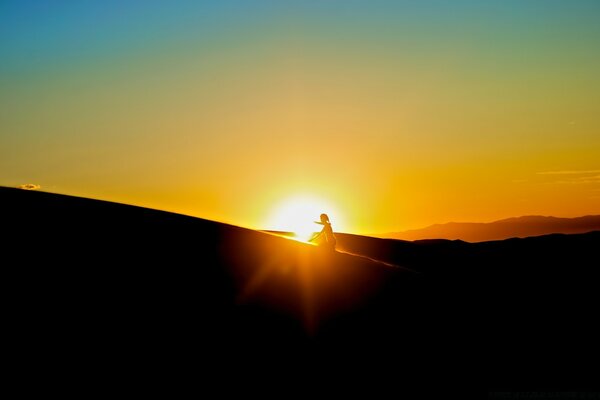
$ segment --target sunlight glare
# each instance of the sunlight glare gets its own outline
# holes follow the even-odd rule
[[[314,233],[319,232],[323,227],[315,222],[319,220],[320,213],[324,213],[328,214],[335,229],[338,214],[328,203],[318,198],[307,196],[295,196],[283,202],[275,209],[270,218],[268,223],[269,229],[287,232],[291,232],[295,234],[295,239],[304,242],[308,241]]]

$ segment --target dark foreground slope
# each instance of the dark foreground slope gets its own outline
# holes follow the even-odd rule
[[[587,383],[596,371],[582,363],[598,356],[596,341],[597,263],[598,234],[561,236],[476,244],[442,241],[412,243],[339,234],[340,248],[360,256],[324,253],[311,246],[267,234],[205,220],[131,206],[51,194],[0,188],[0,215],[7,238],[2,247],[4,259],[3,270],[9,274],[8,322],[16,356],[14,370],[45,375],[51,373],[70,380],[99,379],[103,381],[176,378],[195,383],[200,391],[209,382],[223,389],[261,390],[283,381],[292,389],[322,381],[338,389],[366,384],[375,391],[380,387],[400,389],[418,383],[444,391],[449,383],[465,387],[511,388],[520,383],[548,385],[564,382]],[[415,273],[373,261],[365,257],[411,268]]]
[[[427,240],[410,242],[342,234],[337,235],[339,248],[344,251],[363,255],[417,270],[442,286],[445,281],[448,287],[440,292],[454,304],[460,304],[464,325],[455,327],[469,339],[465,342],[469,351],[476,351],[488,386],[501,388],[525,383],[528,388],[565,387],[576,388],[599,383],[600,370],[594,360],[600,359],[598,315],[600,272],[600,231],[583,234],[558,234],[536,237],[477,243],[443,240]]]
[[[57,371],[70,378],[83,371],[92,376],[150,376],[170,373],[210,381],[212,376],[290,378],[309,383],[313,376],[327,376],[327,381],[338,373],[351,383],[354,375],[363,379],[376,370],[396,376],[403,370],[410,376],[427,378],[453,362],[452,336],[446,332],[448,302],[437,299],[435,286],[418,274],[410,273],[362,258],[343,254],[327,254],[312,246],[263,233],[200,219],[113,203],[38,192],[0,188],[0,215],[7,238],[3,244],[3,269],[10,274],[10,324],[18,348],[20,368],[35,368],[46,372]]]

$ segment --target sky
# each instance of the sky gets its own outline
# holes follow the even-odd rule
[[[0,3],[0,186],[40,185],[42,190],[158,208],[252,228],[272,228],[272,212],[293,199],[310,198],[330,208],[334,230],[367,234],[397,231],[452,221],[489,221],[521,215],[577,216],[600,213],[600,4],[596,0],[411,1],[348,0],[296,1],[57,0],[51,1],[5,0]]]

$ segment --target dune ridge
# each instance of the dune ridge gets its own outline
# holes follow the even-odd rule
[[[55,370],[57,360],[95,370],[106,368],[124,373],[129,370],[187,374],[194,362],[211,367],[204,377],[228,375],[234,379],[272,374],[285,381],[294,380],[299,369],[310,383],[339,373],[344,382],[379,379],[392,383],[399,379],[406,385],[424,380],[499,388],[522,382],[566,382],[569,378],[587,382],[596,375],[583,361],[598,356],[595,306],[598,302],[596,258],[600,232],[571,235],[556,235],[482,243],[442,240],[410,242],[337,233],[340,252],[332,254],[302,243],[235,226],[145,208],[55,194],[0,188],[0,216],[8,237],[2,251],[19,257],[3,266],[10,276],[9,335],[21,352],[14,364],[27,369],[33,359],[37,368]],[[268,367],[256,369],[257,358]]]

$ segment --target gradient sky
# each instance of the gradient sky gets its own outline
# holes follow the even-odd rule
[[[441,1],[170,1],[97,0],[49,1],[5,0],[0,3],[0,185],[38,184],[45,190],[159,208],[255,228],[264,228],[270,212],[286,199],[298,195],[316,196],[333,205],[344,221],[333,228],[360,233],[390,232],[450,221],[484,221],[529,214],[572,216],[600,213],[600,2],[595,0]]]

